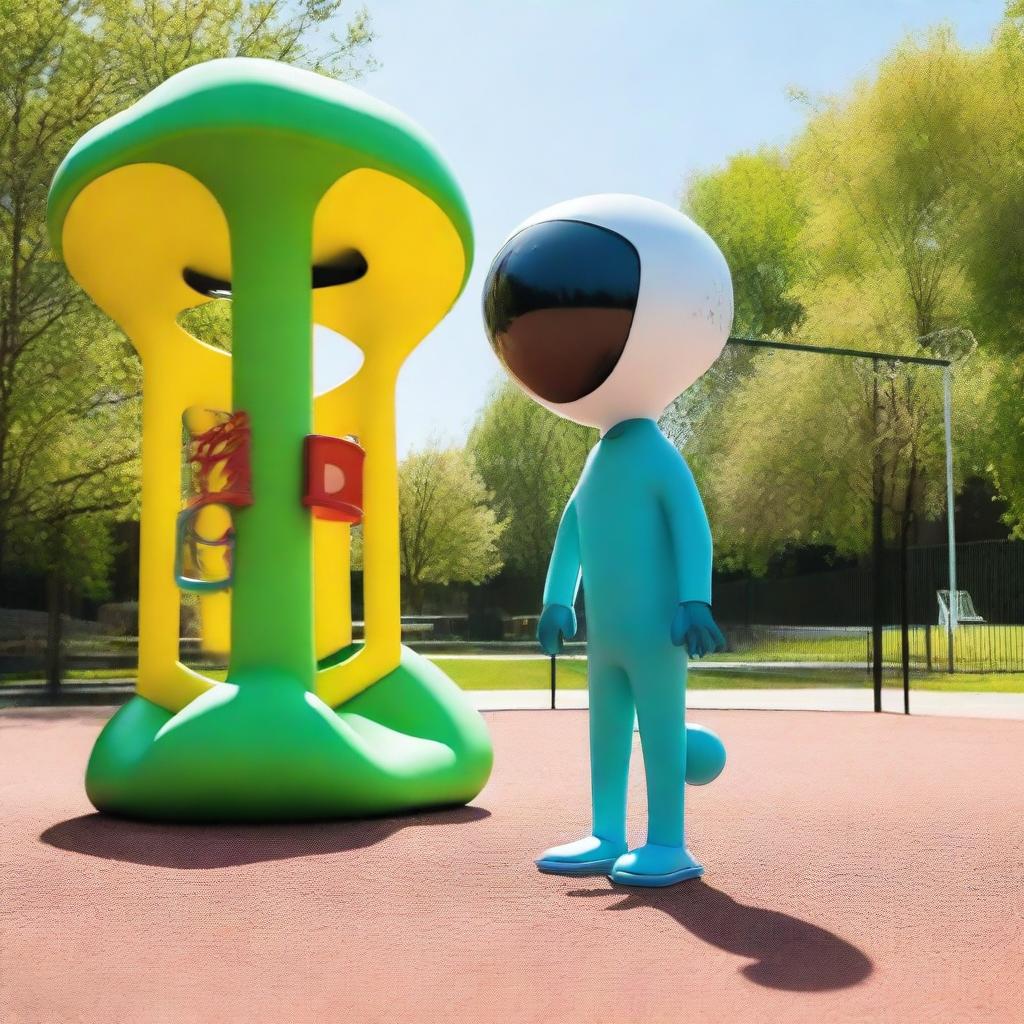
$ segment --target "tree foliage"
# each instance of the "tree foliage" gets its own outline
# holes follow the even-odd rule
[[[137,362],[128,344],[93,308],[49,248],[45,219],[47,191],[58,163],[82,134],[184,67],[218,56],[254,56],[280,59],[338,76],[353,77],[366,66],[365,49],[371,37],[365,10],[346,22],[339,17],[342,0],[59,0],[0,0],[0,467],[0,570],[13,564],[60,573],[79,587],[100,587],[110,555],[106,522],[131,513],[136,489],[139,384]]]
[[[735,294],[734,334],[757,338],[789,334],[798,326],[804,313],[793,288],[800,278],[805,255],[799,243],[807,213],[795,173],[783,152],[765,149],[756,153],[742,153],[730,159],[723,169],[692,179],[683,202],[687,212],[713,237],[727,259],[733,278]]]
[[[971,288],[971,314],[981,345],[996,358],[989,412],[992,429],[987,468],[1006,503],[1006,518],[1019,536],[1024,534],[1024,430],[1020,399],[1024,373],[1024,138],[1024,1],[1012,0],[991,46],[976,55],[975,77],[978,108],[975,133],[977,151],[971,170],[977,201],[962,240],[967,277]]]
[[[504,381],[493,391],[472,430],[467,444],[483,481],[492,494],[495,512],[506,525],[500,547],[503,560],[520,574],[535,578],[543,578],[563,508],[577,481],[589,451],[596,440],[596,432],[564,420],[538,405],[510,381]]]
[[[684,197],[684,208],[715,240],[725,256],[732,275],[735,300],[733,334],[750,338],[787,337],[801,324],[805,312],[795,290],[805,271],[806,254],[801,244],[801,234],[807,218],[804,196],[789,156],[777,150],[764,149],[754,153],[740,153],[729,160],[724,168],[692,179]],[[687,446],[696,431],[710,443],[717,411],[733,388],[743,381],[753,364],[751,349],[737,349],[720,361],[673,403],[661,420],[662,429],[682,448]]]
[[[488,503],[490,496],[468,453],[460,448],[445,448],[433,443],[406,456],[399,468],[401,572],[408,587],[412,606],[418,610],[422,608],[423,586],[427,583],[446,584],[452,582],[482,583],[503,567],[498,547],[504,526]]]
[[[870,549],[872,507],[876,499],[882,504],[884,534],[893,540],[910,540],[918,521],[943,515],[945,498],[942,374],[935,368],[765,350],[754,357],[754,369],[729,397],[722,431],[715,441],[727,457],[695,462],[695,470],[705,481],[705,494],[722,564],[747,566],[763,572],[772,555],[788,546],[831,546],[844,555],[859,555]],[[963,402],[953,444],[969,445],[986,410]],[[969,462],[961,459],[954,482],[960,485]],[[695,445],[700,455],[706,455],[703,445]]]
[[[1022,476],[1019,426],[996,423],[1005,380],[1015,372],[977,304],[988,260],[985,223],[1018,186],[995,174],[1001,160],[1018,168],[1022,123],[1005,117],[993,129],[993,95],[1000,89],[1024,90],[1024,59],[1007,70],[1022,36],[1011,17],[989,51],[964,51],[945,28],[906,41],[882,62],[876,74],[844,95],[815,101],[796,94],[809,111],[806,127],[784,151],[735,158],[728,167],[690,185],[688,207],[715,233],[719,230],[734,271],[739,327],[820,345],[954,359],[955,477],[987,473],[1004,491]],[[667,419],[703,481],[724,558],[763,568],[769,553],[787,544],[830,544],[849,554],[869,547],[871,506],[882,504],[886,535],[905,543],[919,523],[943,511],[942,379],[938,370],[780,352],[730,353],[705,383],[677,405]],[[1007,222],[998,274],[1007,275],[1007,260],[1024,276],[1024,251]],[[747,203],[772,212],[771,190],[780,191],[784,181],[785,200],[773,216],[783,227],[768,232],[756,213],[734,209]],[[788,324],[768,316],[766,310],[800,310]],[[733,239],[743,229],[754,238],[747,250]],[[1004,443],[1013,429],[1015,454]],[[994,283],[986,301],[994,308]]]
[[[810,258],[807,290],[826,293],[833,282],[858,291],[866,310],[861,327],[871,332],[862,344],[884,344],[888,351],[914,354],[929,349],[934,333],[965,325],[967,304],[962,238],[978,198],[971,182],[971,165],[978,156],[975,119],[977,92],[972,56],[959,49],[949,31],[942,28],[919,41],[907,41],[883,62],[875,79],[859,84],[850,96],[829,100],[814,108],[806,130],[794,146],[794,160],[812,211],[802,237]],[[849,306],[838,306],[830,314],[826,303],[818,301],[818,315],[809,327],[834,332],[847,329]]]

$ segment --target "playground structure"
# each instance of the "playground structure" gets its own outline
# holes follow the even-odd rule
[[[428,139],[402,115],[350,87],[270,61],[231,58],[199,65],[174,76],[138,103],[86,134],[65,158],[51,187],[49,217],[52,240],[79,284],[125,331],[140,355],[144,374],[138,695],[103,730],[89,762],[86,785],[95,807],[138,817],[255,820],[359,815],[466,802],[479,792],[491,771],[491,748],[482,720],[441,670],[401,646],[394,387],[403,360],[449,309],[465,283],[473,252],[469,217],[458,185]],[[205,643],[230,652],[227,682],[218,683],[178,662],[180,590],[197,592]],[[357,375],[318,397],[313,394],[312,337],[315,322],[359,345],[365,360]],[[180,311],[226,296],[232,303],[231,354],[192,337],[176,322]],[[349,567],[350,525],[361,519],[364,530],[365,640],[352,641]],[[184,416],[192,474],[184,509],[180,484]]]

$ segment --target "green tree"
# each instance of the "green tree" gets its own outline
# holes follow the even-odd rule
[[[943,514],[945,499],[942,371],[934,368],[836,357],[765,350],[756,355],[754,371],[732,392],[720,414],[724,427],[717,442],[727,456],[712,464],[693,458],[715,533],[719,564],[764,571],[772,555],[788,545],[831,545],[845,555],[860,555],[871,549],[873,512],[877,500],[885,536],[905,546],[922,520]],[[963,402],[955,419],[954,451],[968,447],[984,425],[985,407]],[[969,456],[956,460],[956,484],[974,470]],[[976,372],[985,373],[979,356]]]
[[[856,334],[860,347],[879,347],[904,354],[927,352],[945,329],[965,327],[969,296],[963,258],[963,230],[973,215],[977,196],[970,184],[971,168],[978,157],[976,119],[978,91],[975,58],[958,47],[949,30],[940,29],[921,40],[908,40],[883,62],[875,79],[859,84],[850,95],[810,106],[811,118],[794,148],[794,163],[807,191],[810,214],[801,239],[810,263],[806,283],[796,287],[806,309],[813,302],[802,332],[812,337]],[[866,313],[849,326],[850,303],[827,302],[832,286],[855,290]]]
[[[1019,536],[1024,536],[1024,426],[1019,399],[1024,378],[1024,253],[1020,226],[1024,219],[1024,1],[1008,2],[1006,14],[995,35],[992,46],[980,52],[975,60],[978,97],[975,134],[977,150],[970,181],[976,196],[975,215],[965,226],[963,245],[966,267],[972,290],[972,317],[976,325],[979,343],[995,360],[989,408],[991,425],[987,467],[1006,503],[1006,520]]]
[[[422,612],[425,583],[446,584],[452,582],[482,583],[502,568],[498,546],[504,527],[489,504],[490,496],[467,451],[456,448],[444,448],[432,443],[406,456],[399,468],[401,572],[406,584],[411,607],[418,612]]]
[[[883,61],[875,78],[856,87],[850,96],[825,102],[814,113],[795,148],[794,162],[813,201],[802,239],[809,256],[809,274],[797,291],[803,299],[807,334],[829,344],[903,354],[955,358],[977,381],[973,405],[985,400],[985,374],[973,354],[975,343],[963,249],[964,228],[974,216],[979,195],[970,185],[978,150],[976,129],[979,94],[976,57],[960,48],[948,28],[940,28],[919,39],[908,40]],[[868,374],[870,390],[861,381],[842,390],[837,380],[831,397],[849,408],[850,436],[859,436],[872,456],[868,508],[875,508],[883,529],[905,549],[919,520],[940,511],[944,453],[941,442],[941,388],[936,371],[881,366]],[[979,423],[970,404],[960,401],[956,410],[959,437],[968,422]],[[973,447],[958,447],[957,472],[962,476]]]
[[[785,162],[802,213],[795,254],[787,251],[787,296],[801,308],[800,336],[819,344],[903,354],[951,356],[961,359],[975,381],[973,403],[959,402],[956,416],[963,438],[968,423],[982,427],[976,408],[983,405],[990,362],[975,354],[962,236],[979,199],[971,184],[979,91],[974,58],[957,47],[949,32],[940,29],[921,40],[908,40],[883,62],[875,79],[860,83],[850,94],[810,105],[807,128],[794,142]],[[935,371],[891,367],[784,353],[761,353],[704,401],[696,427],[683,438],[687,452],[710,493],[721,550],[762,568],[770,551],[786,543],[830,543],[847,553],[867,550],[876,509],[886,534],[906,546],[916,523],[941,509],[943,470],[941,379]],[[962,475],[977,446],[959,446],[958,472]]]
[[[45,219],[47,190],[58,163],[79,137],[95,124],[133,102],[171,74],[203,60],[234,55],[276,58],[350,78],[367,65],[363,55],[371,37],[365,10],[346,22],[340,19],[341,0],[261,0],[209,0],[0,0],[0,572],[15,565],[45,570],[59,581],[98,580],[110,558],[105,542],[111,517],[130,515],[134,492],[138,405],[137,363],[129,347],[95,311],[49,249]]]
[[[794,289],[801,276],[805,257],[799,241],[807,213],[798,177],[784,152],[768,149],[752,153],[742,153],[731,158],[723,169],[693,178],[684,199],[684,210],[713,237],[730,265],[735,295],[734,334],[757,338],[790,334],[799,324],[804,313]]]
[[[492,505],[506,526],[501,538],[501,552],[504,562],[524,576],[540,579],[545,574],[559,520],[597,436],[596,431],[576,425],[551,413],[529,398],[512,381],[504,381],[491,393],[470,434],[468,445],[483,481],[493,496]]]
[[[1024,2],[1016,0],[1007,4],[1007,12],[994,37],[992,46],[976,54],[973,64],[976,92],[973,138],[976,153],[967,178],[976,198],[973,217],[962,225],[961,243],[973,292],[973,314],[983,344],[1015,357],[1024,351],[1024,250],[1021,243],[1020,225],[1024,216],[1024,21]]]
[[[755,153],[740,153],[729,160],[724,168],[692,178],[684,198],[683,209],[713,237],[729,263],[734,291],[733,334],[750,338],[785,337],[798,327],[805,313],[795,291],[805,269],[806,257],[800,240],[807,217],[804,192],[787,153],[767,148]],[[710,371],[676,400],[661,419],[662,430],[682,448],[696,431],[710,440],[714,432],[717,409],[726,396],[750,372],[752,349],[732,348]]]
[[[140,404],[137,363],[126,341],[97,314],[84,310],[69,319],[72,331],[59,324],[52,328],[46,345],[31,346],[19,362],[19,383],[11,409],[10,464],[16,482],[5,525],[7,564],[46,576],[48,613],[47,678],[51,688],[60,684],[61,613],[70,592],[96,598],[107,595],[107,578],[113,559],[111,521],[135,511],[139,444],[137,426]]]

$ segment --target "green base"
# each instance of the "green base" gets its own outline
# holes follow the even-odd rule
[[[431,662],[403,647],[401,663],[392,673],[335,710],[291,680],[263,677],[219,684],[175,715],[137,695],[110,720],[95,744],[86,773],[87,794],[97,810],[142,819],[190,821],[273,821],[339,818],[396,813],[426,807],[464,804],[478,795],[488,778],[494,756],[484,722],[455,684]]]

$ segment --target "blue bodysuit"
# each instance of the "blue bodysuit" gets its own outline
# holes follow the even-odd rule
[[[651,419],[633,419],[614,426],[594,447],[561,519],[547,577],[543,604],[571,608],[582,576],[586,598],[589,667],[591,763],[594,834],[612,850],[625,847],[626,790],[635,711],[643,749],[648,797],[648,844],[684,852],[684,786],[687,764],[685,716],[686,650],[673,642],[673,621],[681,604],[706,608],[711,600],[712,541],[708,522],[694,479],[684,459]],[[687,877],[701,873],[696,864]],[[679,863],[665,865],[678,873]]]

